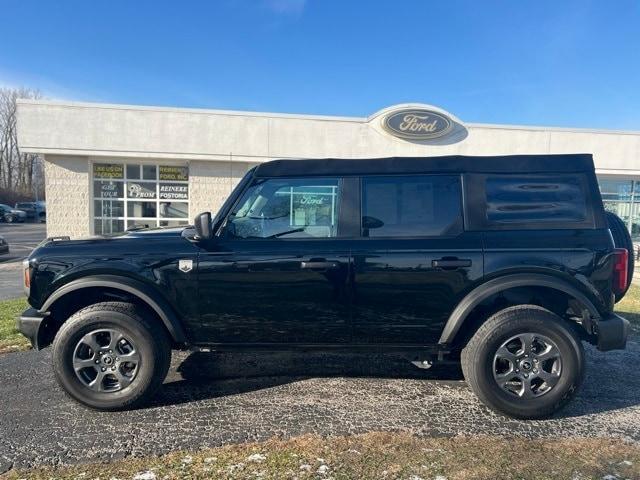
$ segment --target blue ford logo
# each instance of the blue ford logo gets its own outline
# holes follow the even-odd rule
[[[453,128],[453,122],[449,118],[442,114],[426,109],[406,109],[393,112],[386,116],[383,121],[384,128],[391,134],[401,138],[415,140],[424,140],[438,138],[448,134]]]

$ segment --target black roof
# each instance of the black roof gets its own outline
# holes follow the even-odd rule
[[[256,177],[314,176],[337,175],[387,174],[448,173],[474,172],[479,173],[526,173],[575,172],[594,171],[592,154],[572,154],[550,155],[542,154],[540,155],[478,156],[401,157],[396,157],[365,159],[315,159],[275,160],[258,165],[254,173]]]

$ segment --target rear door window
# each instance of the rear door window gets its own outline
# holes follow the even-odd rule
[[[362,178],[362,235],[368,237],[415,237],[457,235],[463,231],[460,178],[456,175],[410,175],[412,176],[366,177]]]

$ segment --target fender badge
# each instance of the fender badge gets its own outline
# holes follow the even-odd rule
[[[193,266],[193,261],[191,260],[179,260],[178,269],[184,273],[190,272],[192,270]]]

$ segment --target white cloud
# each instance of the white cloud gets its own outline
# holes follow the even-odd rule
[[[78,89],[74,87],[69,87],[56,82],[41,74],[34,74],[19,72],[8,72],[4,70],[0,70],[0,87],[9,88],[29,88],[37,90],[47,99],[65,101],[69,100],[78,101],[98,101],[105,96],[104,93],[92,92],[82,89]]]

